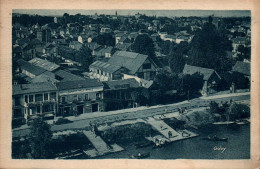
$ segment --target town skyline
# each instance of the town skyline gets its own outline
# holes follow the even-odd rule
[[[52,9],[29,9],[31,10],[25,9],[15,9],[14,8],[13,13],[26,14],[32,15],[53,16],[61,16],[65,13],[67,13],[71,15],[81,14],[82,15],[96,15],[94,14],[103,15],[114,15],[117,10],[117,15],[128,16],[134,15],[138,13],[147,15],[148,16],[172,17],[190,17],[194,16],[199,17],[206,17],[210,15],[213,15],[217,17],[250,17],[252,13],[248,10],[184,10],[180,9],[174,10],[126,10],[122,9],[104,10],[88,10],[80,9],[74,10],[60,9],[56,10]]]

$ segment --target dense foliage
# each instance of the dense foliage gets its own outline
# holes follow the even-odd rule
[[[132,45],[132,49],[134,52],[144,54],[149,56],[150,57],[154,57],[155,55],[155,50],[154,46],[153,41],[147,34],[140,34],[142,35],[138,35],[135,40],[133,44]]]
[[[231,49],[231,42],[227,40],[227,38],[220,36],[219,32],[216,28],[214,24],[212,24],[212,18],[209,18],[209,22],[203,25],[202,30],[197,33],[194,37],[190,45],[189,56],[189,64],[197,66],[207,68],[211,68],[217,71],[217,72],[221,72],[230,70],[232,67],[232,63],[230,59],[226,57],[226,51]]]
[[[40,118],[36,118],[32,123],[31,125],[29,138],[29,142],[31,150],[31,154],[32,158],[37,159],[47,159],[52,157],[52,151],[49,146],[50,146],[52,138],[52,133],[50,127],[50,125],[45,122]]]

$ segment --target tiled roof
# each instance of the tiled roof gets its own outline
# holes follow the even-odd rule
[[[96,68],[96,69],[104,71],[109,73],[113,73],[122,67],[120,66],[115,65],[100,61],[96,61],[90,65],[90,68]]]
[[[38,66],[49,71],[51,71],[55,70],[60,67],[60,66],[54,63],[50,62],[49,61],[38,58],[34,58],[28,62],[36,66]]]
[[[83,80],[70,81],[64,82],[58,82],[57,85],[58,90],[62,90],[77,89],[87,88],[98,87],[103,87],[103,84],[94,79],[85,79]]]
[[[62,82],[75,81],[80,80],[84,80],[84,78],[82,77],[80,77],[71,73],[67,72],[63,70],[57,70],[59,71],[55,72],[55,75],[60,77],[62,79],[56,79]]]
[[[135,74],[138,70],[143,64],[148,57],[148,55],[145,55],[132,52],[122,51],[118,51],[110,58],[111,59],[107,62],[112,65],[116,65],[122,67],[124,67],[130,70],[130,74]]]
[[[250,76],[250,63],[243,62],[241,61],[237,61],[235,65],[233,66],[232,71],[238,72],[243,74],[246,75]]]
[[[118,43],[119,44],[116,44],[115,48],[122,50],[126,50],[125,51],[131,46],[131,43],[126,43],[122,44]]]
[[[42,92],[54,91],[57,90],[56,86],[54,84],[50,83],[32,83],[28,84],[14,85],[13,84],[12,93],[13,91],[12,95],[26,94]]]
[[[129,79],[121,80],[114,81],[111,81],[103,82],[105,89],[112,89],[110,90],[117,89],[123,89],[132,88],[136,88],[140,87],[139,83],[133,78]]]
[[[22,68],[20,69],[23,69],[33,74],[34,75],[38,76],[39,75],[46,71],[46,70],[40,67],[34,65],[28,62],[23,60],[24,59],[20,59],[17,61],[18,65]]]
[[[208,80],[215,71],[212,69],[204,68],[195,66],[187,65],[187,63],[184,67],[183,72],[183,74],[187,74],[191,75],[197,73],[199,73],[203,75],[203,77],[204,75],[203,80]]]

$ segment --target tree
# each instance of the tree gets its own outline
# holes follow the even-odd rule
[[[214,25],[210,22],[212,22],[212,18],[209,18],[209,22],[205,24],[204,25],[201,31],[198,32],[194,37],[190,45],[190,49],[188,53],[189,59],[189,64],[196,66],[214,69],[218,72],[228,71],[231,70],[232,66],[232,61],[227,58],[226,53],[227,50],[230,50],[230,45],[232,45],[228,42],[227,38],[221,36],[221,35]]]
[[[140,34],[142,35],[138,35],[135,40],[133,44],[132,45],[132,49],[134,52],[142,54],[147,55],[150,57],[155,57],[155,49],[153,41],[147,34]]]
[[[250,84],[250,83],[249,79],[245,77],[242,73],[237,72],[233,72],[231,73],[227,73],[223,74],[222,79],[223,79],[223,83],[222,84],[227,86],[226,88],[231,86],[232,84],[233,83],[234,83],[237,89],[245,89],[249,88]]]
[[[186,94],[195,94],[199,93],[199,90],[201,90],[203,86],[204,80],[203,81],[203,76],[198,73],[197,73],[190,75],[188,74],[183,76],[183,88],[184,92],[189,92]]]
[[[169,56],[169,64],[172,71],[174,73],[178,74],[182,72],[185,64],[185,61],[182,54],[181,53],[177,53],[177,52]]]
[[[84,46],[82,46],[78,53],[75,56],[75,61],[76,61],[82,64],[82,67],[86,70],[88,70],[90,65],[92,64],[93,60],[92,56],[91,55],[91,51],[88,47]]]
[[[165,71],[167,70],[163,70],[159,72],[156,76],[154,81],[160,91],[164,92],[168,90],[171,90],[172,88],[172,82],[173,84],[172,78],[170,72]]]
[[[42,118],[36,118],[33,122],[31,127],[30,129],[29,142],[31,150],[31,154],[34,159],[47,159],[52,157],[51,149],[50,148],[49,149],[52,138],[52,133],[50,127],[50,125],[43,121]]]
[[[101,34],[94,38],[93,39],[93,40],[91,41],[96,42],[100,45],[105,46],[105,45],[108,46],[115,46],[115,37],[110,33],[103,33],[105,34]]]
[[[219,113],[219,106],[215,101],[211,101],[209,105],[210,107],[210,113],[214,114]]]
[[[250,117],[250,109],[247,105],[234,103],[230,106],[230,112],[229,119],[232,120],[244,118],[246,118]]]

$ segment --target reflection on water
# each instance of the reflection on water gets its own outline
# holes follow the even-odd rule
[[[209,125],[195,131],[197,133],[201,136],[185,140],[181,140],[176,142],[171,143],[171,144],[161,148],[155,149],[148,147],[137,149],[134,147],[133,143],[128,143],[120,144],[127,150],[125,151],[113,154],[109,154],[100,158],[110,159],[129,158],[130,155],[134,154],[146,152],[150,152],[151,156],[146,159],[250,159],[250,124],[237,127],[219,126]],[[227,137],[229,141],[225,142],[218,142],[203,140],[201,139],[213,134],[222,137]]]

